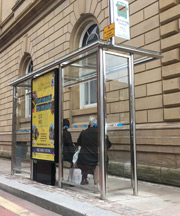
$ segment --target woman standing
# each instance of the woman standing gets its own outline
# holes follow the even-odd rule
[[[67,162],[71,163],[71,168],[72,166],[72,158],[75,152],[75,146],[73,142],[72,143],[72,138],[70,132],[69,133],[68,129],[70,125],[69,120],[67,119],[63,119],[63,161],[69,161]]]
[[[82,131],[78,139],[77,144],[77,145],[81,146],[81,149],[78,158],[77,165],[82,171],[82,180],[81,184],[84,185],[88,184],[87,177],[88,174],[93,174],[94,176],[94,171],[96,167],[98,164],[98,134],[97,121],[95,117],[91,116],[90,115],[89,121],[89,125],[87,129]],[[107,144],[107,148],[109,148],[111,147],[111,143],[107,136],[106,140]]]

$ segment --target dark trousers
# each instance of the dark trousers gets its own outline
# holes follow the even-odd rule
[[[94,166],[96,165],[92,166],[79,165],[77,166],[81,169],[82,173],[82,181],[87,181],[87,175],[89,174],[93,174],[94,176],[94,171],[96,166]]]

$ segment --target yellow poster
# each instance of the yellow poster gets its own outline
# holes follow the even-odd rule
[[[32,159],[37,159],[50,161],[54,161],[55,157],[55,149],[54,145],[55,135],[54,131],[55,127],[54,116],[55,82],[55,75],[54,71],[45,74],[35,79],[33,79],[32,84],[32,150],[31,148],[32,155]]]

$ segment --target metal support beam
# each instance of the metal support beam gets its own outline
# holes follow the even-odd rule
[[[137,175],[137,171],[136,146],[136,137],[135,112],[135,102],[134,79],[134,59],[133,54],[130,54],[129,63],[129,99],[130,117],[130,136],[131,154],[131,168],[133,192],[134,195],[137,195],[138,193]]]
[[[62,111],[63,103],[63,86],[62,69],[60,65],[59,66],[59,97],[58,101],[59,105],[59,111],[58,109],[59,115],[59,170],[58,181],[58,185],[61,189],[62,185],[63,172],[62,161],[62,151],[63,135],[62,129],[63,119],[63,115]]]
[[[108,24],[112,24],[114,21],[113,13],[114,15],[113,10],[113,2],[114,1],[110,0],[108,1],[109,5],[109,8],[108,6],[109,10],[109,21],[110,23]],[[111,38],[110,37],[110,41],[112,45],[115,45],[115,36]]]
[[[104,96],[104,72],[103,55],[103,51],[100,47],[98,54],[98,130],[99,134],[98,138],[99,138],[98,142],[99,144],[99,160],[100,170],[99,177],[100,187],[101,199],[105,199],[106,197],[106,176],[105,157],[105,115]]]
[[[12,118],[12,145],[11,149],[12,147],[11,156],[11,175],[15,174],[14,173],[15,160],[16,148],[16,133],[15,135],[16,127],[16,88],[18,87],[14,86],[13,87],[13,111],[12,115],[13,113]]]

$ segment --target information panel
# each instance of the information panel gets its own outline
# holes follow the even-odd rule
[[[113,22],[112,24],[111,24],[104,28],[104,40],[106,40],[110,38],[115,36],[115,26]]]
[[[58,153],[58,126],[58,108],[57,110],[58,102],[57,104],[58,98],[58,77],[57,68],[32,80],[32,101],[31,130],[31,158],[34,159],[57,162]]]
[[[113,7],[113,14],[111,14],[112,20],[115,24],[115,35],[116,37],[120,37],[125,39],[130,40],[130,32],[129,15],[129,5],[128,1],[124,0],[111,0],[111,7]]]

